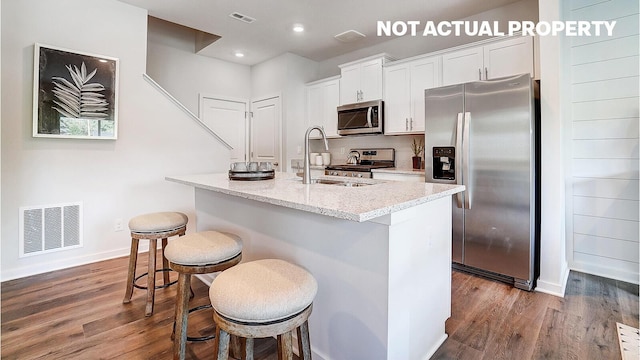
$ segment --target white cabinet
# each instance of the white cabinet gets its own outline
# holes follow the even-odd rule
[[[376,55],[376,56],[353,62],[346,64],[340,65],[341,70],[340,89],[340,105],[382,99],[383,91],[383,66],[386,61],[391,60],[385,55]]]
[[[384,67],[384,94],[385,128],[384,133],[388,135],[393,134],[422,133],[425,129],[424,106],[424,90],[440,86],[441,82],[440,78],[441,56],[430,57],[418,59],[395,65],[389,65]]]
[[[319,125],[323,126],[327,137],[338,137],[337,128],[337,108],[339,105],[340,95],[340,84],[339,77],[335,77],[326,79],[307,84],[306,91],[306,117],[307,125]],[[313,138],[320,138],[320,135],[315,131],[311,134]]]
[[[533,39],[527,36],[492,42],[484,45],[446,53],[442,56],[442,86],[468,82],[472,81],[493,79],[511,75],[526,73],[534,74],[533,51]]]
[[[533,38],[528,36],[514,38],[485,45],[483,49],[483,54],[485,70],[485,79],[491,79],[525,73],[534,74]]]

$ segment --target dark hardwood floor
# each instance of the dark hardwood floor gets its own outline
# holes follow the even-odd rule
[[[136,289],[131,303],[122,305],[128,258],[120,258],[1,283],[1,359],[170,359],[172,343],[170,337],[173,321],[175,286],[157,291],[154,315],[148,318],[144,317],[145,291]],[[432,358],[439,359],[620,359],[615,321],[638,328],[638,286],[613,280],[572,272],[564,299],[540,293],[531,293],[515,289],[507,285],[458,272],[453,272],[452,316],[446,324],[449,337]],[[196,336],[212,331],[211,312],[202,311],[189,316],[189,336]],[[212,359],[213,340],[200,343],[188,343],[187,359]],[[264,360],[276,359],[275,341],[271,338],[257,342],[256,358]],[[193,288],[195,295],[192,306],[208,303],[208,288],[199,281],[194,281]],[[138,267],[145,267],[146,256],[140,254]]]

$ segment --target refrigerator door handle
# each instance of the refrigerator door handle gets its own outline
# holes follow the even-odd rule
[[[464,201],[464,209],[471,209],[472,203],[471,173],[469,163],[470,147],[469,143],[471,114],[468,112],[464,112],[464,133],[462,137],[462,146],[463,154],[462,158],[463,164],[463,183],[466,187]]]
[[[455,145],[458,152],[462,150],[463,118],[463,113],[458,113],[457,116],[456,141]],[[455,176],[457,185],[463,185],[461,161],[462,162],[461,156],[455,156]],[[464,192],[460,192],[456,194],[457,204],[458,208],[463,208],[463,202]]]

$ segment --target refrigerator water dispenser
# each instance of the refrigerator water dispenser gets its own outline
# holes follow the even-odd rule
[[[448,146],[450,147],[433,147],[433,179],[455,180],[455,147]]]

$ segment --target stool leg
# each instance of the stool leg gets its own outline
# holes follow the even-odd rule
[[[245,338],[230,334],[230,356],[236,359],[247,360],[253,360],[254,357],[253,352],[253,338]]]
[[[216,326],[216,333],[214,345],[214,349],[217,355],[216,360],[228,360],[229,356],[229,344],[230,336],[227,332],[223,330]]]
[[[297,328],[297,332],[299,355],[299,360],[311,360],[310,338],[309,337],[308,320],[303,323]]]
[[[188,306],[189,299],[188,292],[190,288],[190,281],[191,275],[186,273],[179,273],[175,317],[175,325],[176,335],[174,336],[173,353],[173,360],[184,360],[185,358],[187,337],[187,324],[189,311]]]
[[[248,360],[253,360],[254,358],[254,339],[252,338],[247,338],[245,339],[244,340],[244,351],[245,359]]]
[[[125,297],[124,295],[123,303],[130,303],[133,292],[133,286],[135,275],[138,251],[138,247],[139,239],[132,238],[131,248],[129,260],[129,263],[127,279]]]
[[[157,239],[149,239],[149,246],[147,286],[147,299],[145,315],[147,317],[152,315],[154,306],[155,288],[155,277],[156,261],[157,243]]]
[[[163,262],[162,269],[169,269],[169,262],[168,260],[165,256],[165,249],[167,245],[168,241],[168,239],[163,237],[162,242],[162,260]],[[163,271],[163,280],[165,285],[169,283],[170,282],[169,273],[168,271]]]
[[[278,348],[278,360],[293,360],[292,341],[292,335],[291,331],[286,332],[277,336]]]

